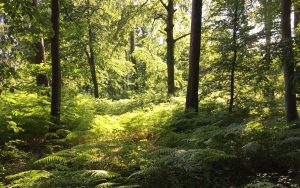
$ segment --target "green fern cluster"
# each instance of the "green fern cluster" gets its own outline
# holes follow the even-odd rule
[[[36,170],[32,170],[9,176],[8,175],[7,180],[11,182],[9,187],[14,188],[24,188],[22,187],[31,188],[37,188],[35,187],[43,188],[50,187],[57,188],[62,187],[60,188],[67,187],[94,187],[98,185],[108,181],[119,176],[119,174],[107,171],[99,170],[90,170],[68,171],[52,171]]]

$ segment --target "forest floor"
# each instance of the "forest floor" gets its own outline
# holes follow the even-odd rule
[[[115,100],[100,99],[96,100],[88,96],[66,93],[62,108],[62,121],[60,127],[49,122],[49,102],[47,98],[35,94],[21,93],[3,95],[1,104],[0,121],[5,127],[0,131],[3,144],[0,148],[0,175],[3,187],[68,187],[147,187],[151,188],[208,187],[299,187],[300,147],[300,128],[297,122],[290,125],[284,124],[282,106],[269,108],[260,106],[252,109],[244,109],[234,113],[226,113],[224,105],[207,101],[201,104],[200,113],[184,112],[184,97],[170,97],[147,94],[129,99]]]

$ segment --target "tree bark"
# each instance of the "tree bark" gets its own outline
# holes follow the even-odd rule
[[[135,50],[135,33],[136,32],[132,31],[130,33],[130,59],[134,67],[136,72],[133,76],[134,86],[134,90],[138,90],[139,89],[137,79],[138,77],[137,62],[133,55],[133,54]]]
[[[230,97],[229,108],[229,112],[233,112],[234,101],[235,87],[235,70],[237,59],[237,38],[238,20],[238,0],[235,0],[235,6],[233,22],[233,35],[232,41],[233,39],[233,44],[232,49],[233,47],[233,58],[231,64],[230,85]]]
[[[44,60],[45,62],[45,54],[44,41],[42,37],[39,42],[36,43],[35,48],[36,53],[35,58],[35,64],[41,64]],[[49,85],[48,77],[44,74],[38,74],[36,78],[37,86],[41,86],[48,87]],[[38,0],[33,0],[32,2],[34,6],[38,6]]]
[[[190,47],[189,68],[189,73],[188,84],[186,102],[186,110],[193,110],[197,112],[199,107],[198,104],[199,103],[198,98],[199,78],[199,74],[200,66],[199,66],[201,51],[201,36],[202,28],[201,30],[202,22],[202,0],[193,0],[192,5],[192,17],[191,30]]]
[[[87,54],[88,58],[88,62],[90,67],[91,76],[94,88],[94,96],[95,98],[99,98],[99,87],[97,79],[96,70],[95,61],[95,57],[93,45],[93,34],[91,26],[89,25],[88,31],[89,33],[89,47],[90,55]]]
[[[298,116],[296,104],[296,98],[295,77],[295,62],[293,59],[293,49],[292,45],[291,28],[291,21],[290,17],[291,13],[291,7],[292,3],[291,0],[282,0],[282,15],[281,19],[282,39],[283,48],[282,53],[282,59],[284,67],[285,92],[285,108],[286,118],[287,122],[290,122],[294,120],[298,119]]]
[[[174,55],[175,46],[174,33],[173,28],[174,30],[174,14],[175,12],[174,8],[174,4],[173,0],[168,0],[167,11],[167,18],[166,22],[167,26],[166,28],[167,36],[167,57],[168,77],[168,94],[170,95],[174,95],[175,91],[175,73],[174,64],[175,60]]]
[[[131,63],[132,61],[133,65],[136,65],[136,60],[133,56],[133,54],[135,50],[135,35],[134,31],[131,31],[130,34],[130,55]]]
[[[51,46],[52,66],[52,90],[51,109],[51,115],[53,119],[53,123],[58,124],[60,123],[60,116],[61,96],[61,76],[60,59],[59,38],[59,0],[51,0],[51,6],[52,14],[51,18],[52,26],[54,33],[54,34],[51,40]]]

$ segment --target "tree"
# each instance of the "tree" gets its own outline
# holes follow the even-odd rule
[[[232,113],[242,97],[238,98],[242,92],[246,93],[247,85],[251,83],[250,79],[253,78],[253,73],[250,72],[256,54],[253,45],[255,39],[254,35],[250,35],[250,32],[253,27],[249,26],[250,20],[249,16],[252,4],[244,0],[227,0],[225,1],[214,1],[210,7],[211,11],[210,15],[211,25],[209,25],[209,32],[214,33],[210,35],[212,41],[215,43],[213,47],[217,51],[219,56],[216,60],[215,64],[210,66],[217,71],[217,75],[213,84],[217,83],[218,93],[224,92],[222,97],[228,93],[228,111]],[[255,74],[257,74],[256,70]]]
[[[167,39],[166,38],[167,44],[167,53],[168,81],[168,94],[170,95],[174,95],[175,91],[175,67],[174,69],[175,60],[174,56],[175,52],[175,43],[179,40],[189,35],[190,34],[186,34],[179,37],[175,39],[174,36],[174,15],[176,11],[174,7],[174,0],[168,0],[168,1],[167,5],[163,0],[159,0],[167,12],[167,16],[168,17],[164,18],[166,23],[166,30],[165,28]]]
[[[60,122],[60,116],[61,96],[61,76],[60,57],[59,36],[59,0],[52,0],[51,3],[52,16],[51,17],[52,26],[54,34],[51,40],[51,47],[52,67],[52,89],[51,110],[51,117],[53,118],[53,122],[57,124],[61,123]]]
[[[92,82],[94,87],[94,96],[95,98],[99,98],[99,85],[97,79],[95,61],[94,43],[95,42],[93,29],[92,27],[90,18],[92,13],[90,12],[92,12],[89,0],[87,2],[87,7],[89,8],[88,29],[88,40],[89,52],[86,48],[86,54],[88,59],[88,63],[90,67],[91,77]]]
[[[229,112],[232,112],[233,110],[234,98],[235,80],[235,69],[237,61],[237,56],[238,50],[237,43],[238,17],[238,7],[239,5],[237,0],[235,0],[234,3],[234,8],[233,21],[232,26],[233,24],[232,37],[232,41],[233,45],[232,48],[233,54],[233,58],[231,64],[230,84],[230,97],[229,108]]]
[[[263,94],[266,99],[270,102],[274,101],[275,93],[275,88],[274,86],[276,82],[276,71],[274,71],[274,64],[272,68],[272,63],[275,58],[275,50],[273,49],[276,43],[276,38],[279,34],[278,29],[279,31],[279,26],[277,22],[280,9],[277,4],[281,3],[277,0],[259,0],[258,2],[260,6],[257,13],[261,17],[258,17],[258,21],[264,25],[263,30],[258,34],[261,34],[260,39],[263,39],[265,41],[262,47],[262,57],[261,61],[262,61],[261,65],[258,70],[261,72],[258,76],[262,85]]]
[[[196,111],[198,111],[198,98],[199,76],[199,65],[201,50],[201,36],[202,14],[202,0],[193,0],[192,9],[192,17],[191,30],[190,49],[189,70],[189,76],[187,92],[186,101],[186,108],[187,110],[192,109]]]
[[[293,48],[292,44],[291,27],[291,17],[290,19],[291,11],[291,7],[292,3],[291,0],[282,0],[281,31],[282,29],[282,43],[283,47],[282,52],[282,62],[284,66],[284,71],[285,93],[285,108],[286,118],[287,122],[290,122],[294,120],[298,119],[298,116],[296,104],[296,100],[295,79],[295,62],[293,58]]]
[[[35,60],[35,64],[41,64],[44,60],[45,62],[45,55],[44,40],[42,37],[36,44],[35,46],[36,50]],[[46,75],[44,74],[38,74],[36,79],[37,83],[37,86],[41,86],[48,87],[49,85],[48,79]],[[38,0],[33,0],[33,5],[37,7],[38,5]]]
[[[135,69],[136,73],[133,74],[134,89],[137,90],[138,90],[137,75],[137,63],[136,59],[133,54],[134,54],[135,50],[135,33],[136,32],[132,31],[130,33],[130,52],[129,50],[130,55],[130,59]]]

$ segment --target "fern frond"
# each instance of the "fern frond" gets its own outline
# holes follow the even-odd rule
[[[108,171],[102,170],[84,170],[86,171],[81,171],[83,172],[82,174],[83,176],[98,177],[96,178],[110,179],[115,178],[120,176],[120,174]]]
[[[46,157],[38,160],[33,163],[36,165],[46,165],[56,163],[66,164],[67,163],[67,159],[64,157],[59,156],[55,155],[51,155],[51,156]]]
[[[108,183],[103,183],[96,186],[96,188],[111,188],[115,187],[119,185],[118,183],[106,182]]]

